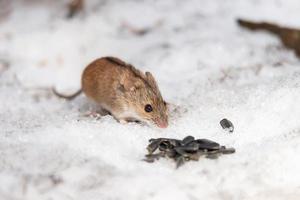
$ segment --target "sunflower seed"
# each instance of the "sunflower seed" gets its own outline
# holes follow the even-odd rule
[[[231,134],[234,130],[234,127],[232,123],[232,122],[225,118],[221,120],[220,123],[220,124],[223,129],[228,130]]]

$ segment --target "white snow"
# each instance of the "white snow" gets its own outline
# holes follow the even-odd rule
[[[12,10],[9,16],[1,15],[0,28],[0,200],[87,199],[115,200],[119,199],[144,200],[179,199],[183,200],[210,199],[238,200],[277,199],[297,200],[300,196],[300,62],[292,51],[282,48],[278,38],[263,32],[249,32],[238,27],[234,21],[238,16],[255,20],[266,20],[299,28],[300,6],[299,0],[252,0],[246,1],[230,0],[189,0],[140,1],[130,0],[99,1],[93,0],[88,1],[84,13],[70,20],[65,19],[67,1],[45,1],[6,1],[6,9]],[[80,75],[85,66],[94,59],[109,55],[117,56],[143,70],[149,70],[153,73],[166,100],[179,106],[180,113],[172,113],[169,128],[161,129],[132,123],[127,125],[118,124],[110,115],[99,119],[84,116],[92,105],[83,95],[70,102],[58,99],[50,93],[49,88],[55,86],[60,92],[71,93],[80,87]],[[141,161],[146,152],[146,147],[150,138],[165,137],[182,138],[188,135],[215,140],[224,145],[236,148],[237,152],[231,155],[225,155],[216,160],[202,159],[197,162],[190,162],[176,170],[173,161],[162,159],[152,164]],[[235,132],[229,135],[220,128],[219,121],[223,118],[229,118],[235,126]],[[153,27],[150,32],[140,37],[123,27],[125,23],[137,29]],[[11,65],[6,69],[4,61]]]

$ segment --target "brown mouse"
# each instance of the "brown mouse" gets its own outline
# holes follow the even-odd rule
[[[81,80],[82,89],[70,96],[65,96],[60,94],[53,90],[57,96],[69,99],[73,99],[83,91],[87,97],[95,102],[103,109],[104,109],[113,115],[119,122],[124,123],[130,121],[152,122],[161,128],[166,128],[168,125],[168,121],[167,106],[162,97],[156,82],[154,78],[150,72],[144,73],[132,66],[115,57],[104,57],[96,60],[87,66],[83,72]]]

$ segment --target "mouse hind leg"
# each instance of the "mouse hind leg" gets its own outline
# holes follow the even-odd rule
[[[93,107],[90,107],[88,111],[84,114],[84,116],[93,117],[97,117],[97,118],[108,115],[112,115],[110,111],[107,109],[99,105],[93,105]]]

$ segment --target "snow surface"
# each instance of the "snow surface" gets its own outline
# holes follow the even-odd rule
[[[282,48],[277,38],[264,32],[253,33],[238,27],[234,21],[238,16],[255,20],[266,20],[299,28],[300,4],[298,0],[253,0],[249,1],[227,0],[188,0],[141,1],[127,0],[102,1],[88,0],[84,13],[73,19],[65,19],[67,1],[48,1],[21,0],[17,1],[1,1],[2,9],[11,10],[9,17],[2,13],[0,24],[0,200],[86,199],[115,200],[121,199],[142,200],[179,199],[183,200],[210,199],[238,200],[245,199],[278,199],[295,200],[300,198],[300,62],[291,51]],[[55,86],[60,92],[71,93],[79,88],[81,71],[91,60],[108,55],[117,56],[145,71],[150,70],[155,76],[166,100],[179,106],[179,113],[171,112],[170,126],[165,130],[132,123],[127,125],[118,124],[111,116],[95,118],[85,116],[91,105],[83,95],[71,102],[64,101],[51,95],[48,88]],[[190,162],[176,170],[174,163],[169,160],[161,160],[152,164],[141,161],[146,151],[149,138],[165,137],[182,138],[187,135],[214,140],[222,144],[236,148],[236,154],[222,156],[216,160],[202,159],[198,162]],[[229,135],[221,129],[219,122],[224,116],[235,124],[235,132]],[[140,29],[152,27],[151,32],[139,37],[128,30],[124,24]]]

